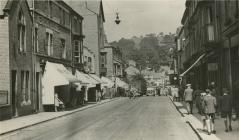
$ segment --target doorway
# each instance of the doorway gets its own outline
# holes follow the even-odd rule
[[[18,116],[17,107],[17,72],[16,70],[12,70],[11,75],[12,75],[11,79],[12,83],[11,82],[12,87],[11,85],[12,96],[11,100],[12,106],[12,115],[13,117],[17,117]]]
[[[40,94],[40,72],[36,72],[36,112],[39,112],[40,110],[40,96],[39,98]]]

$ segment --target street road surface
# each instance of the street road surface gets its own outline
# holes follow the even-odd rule
[[[6,136],[0,137],[0,139],[21,140],[21,139],[28,140],[81,140],[150,140],[198,140],[198,138],[188,124],[183,121],[183,117],[179,114],[169,98],[165,97],[142,97],[135,99],[131,99],[125,98],[82,111],[74,114],[51,121],[44,123],[9,134]]]

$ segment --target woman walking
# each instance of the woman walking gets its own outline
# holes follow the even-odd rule
[[[214,128],[214,126],[215,122],[214,122],[217,103],[216,99],[215,97],[211,95],[211,91],[208,89],[206,89],[206,94],[207,94],[204,98],[203,104],[206,117],[206,122],[208,133],[209,136],[211,133],[215,134],[216,132]]]

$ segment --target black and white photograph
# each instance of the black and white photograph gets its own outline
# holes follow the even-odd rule
[[[239,140],[239,0],[0,0],[0,140]]]

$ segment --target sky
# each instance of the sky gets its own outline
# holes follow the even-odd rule
[[[124,38],[130,38],[133,36],[139,36],[144,35],[150,33],[154,33],[159,34],[157,33],[163,32],[166,34],[170,32],[175,34],[177,27],[181,26],[181,19],[183,15],[185,8],[185,0],[103,0],[103,5],[105,17],[105,21],[104,26],[107,37],[108,42],[116,41],[123,37]],[[116,17],[116,12],[120,13],[119,14],[119,18],[123,21],[117,26],[114,21]]]

